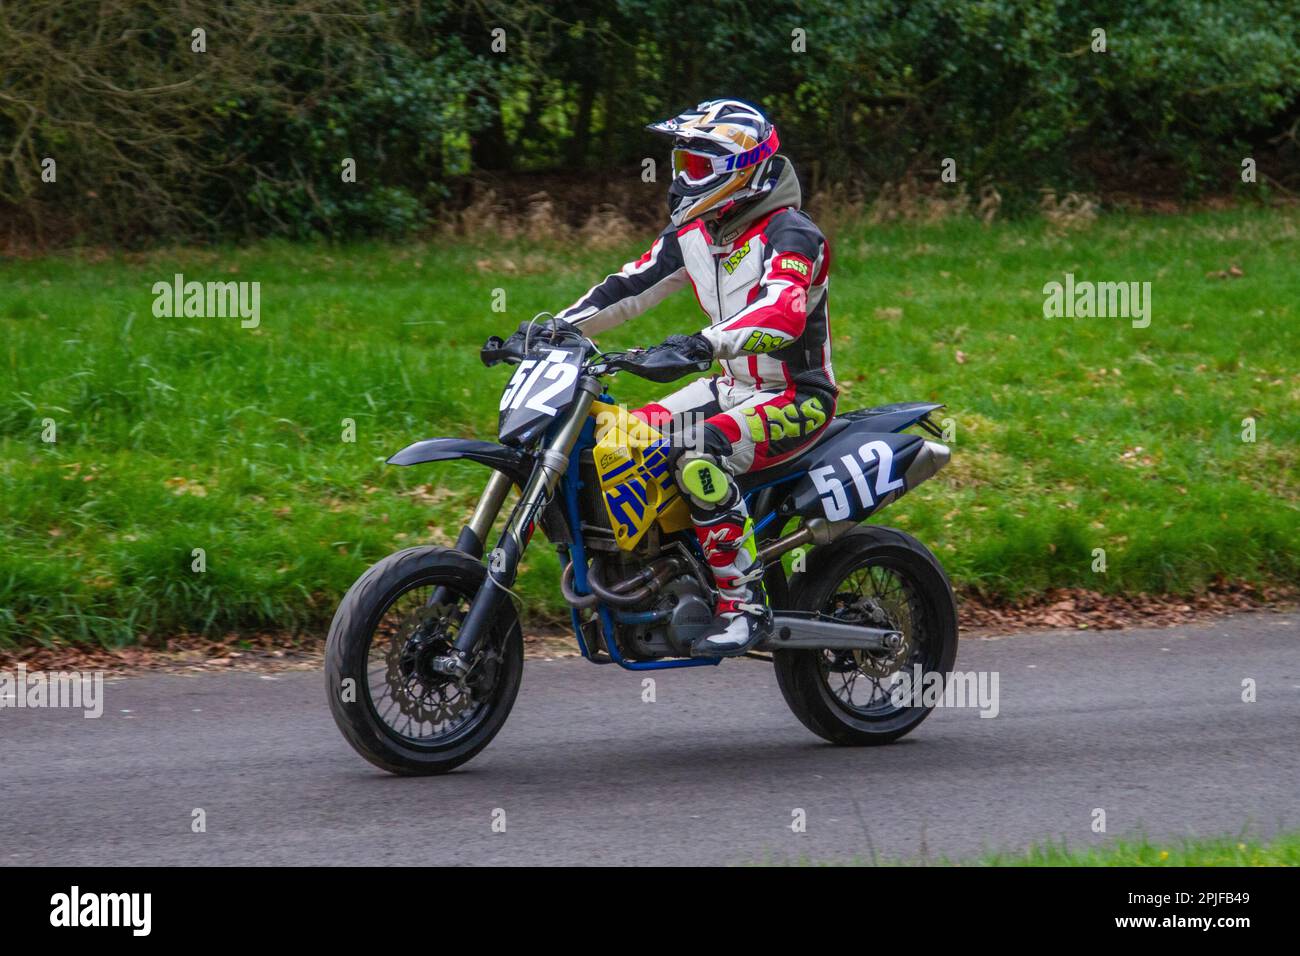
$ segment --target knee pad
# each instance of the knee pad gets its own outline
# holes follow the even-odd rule
[[[733,451],[732,445],[720,429],[706,423],[681,446],[674,449],[674,474],[679,487],[691,498],[693,503],[709,508],[726,505],[733,496],[734,483],[724,461]]]
[[[732,445],[719,428],[707,423],[690,436],[691,440],[676,449],[673,458],[673,473],[681,490],[687,494],[694,505],[713,509],[729,506],[738,495],[735,482],[727,466],[727,458],[732,452]]]
[[[716,505],[726,500],[730,495],[732,484],[730,475],[713,456],[706,455],[698,457],[683,456],[678,465],[677,478],[680,487],[693,498],[708,505]]]

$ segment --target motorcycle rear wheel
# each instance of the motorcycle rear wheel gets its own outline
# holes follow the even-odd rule
[[[824,650],[777,651],[774,655],[776,676],[784,698],[796,717],[814,733],[835,744],[853,746],[887,744],[913,731],[929,714],[933,707],[897,705],[891,692],[893,677],[901,670],[913,675],[916,665],[926,674],[950,675],[955,661],[958,635],[955,601],[946,575],[934,555],[914,537],[894,529],[865,525],[810,553],[807,569],[791,582],[792,609],[819,612],[866,626],[886,626],[904,632],[904,646],[895,652],[840,652]]]

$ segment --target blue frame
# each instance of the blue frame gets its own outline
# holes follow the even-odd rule
[[[570,550],[574,568],[573,585],[575,592],[582,596],[590,594],[587,576],[587,559],[580,517],[579,494],[583,486],[580,478],[579,459],[583,451],[594,447],[595,419],[589,416],[580,433],[570,458],[569,466],[561,482],[565,518],[572,538]],[[613,662],[628,670],[650,670],[719,665],[721,658],[676,658],[652,661],[629,661],[623,658],[614,639],[614,615],[608,606],[601,602],[597,608],[606,647]],[[580,611],[574,607],[571,612],[575,637],[582,655],[588,660],[592,660],[591,653],[582,636]],[[639,616],[635,613],[627,613],[620,619],[634,624]],[[609,396],[602,395],[600,401],[613,402]]]
[[[588,564],[580,517],[579,494],[583,486],[580,478],[579,459],[582,452],[595,446],[595,419],[589,416],[582,428],[570,457],[569,466],[561,482],[565,518],[572,540],[570,550],[574,568],[573,584],[576,594],[591,595],[588,583]],[[628,670],[648,670],[717,665],[723,658],[676,658],[664,660],[639,662],[625,660],[620,653],[613,635],[615,621],[626,623],[646,623],[654,618],[653,612],[614,612],[602,602],[596,606],[606,646],[613,662]],[[894,433],[899,433],[943,405],[918,405],[920,412],[910,407],[896,413],[890,429]],[[795,481],[807,475],[806,469],[753,487],[744,496],[748,505],[764,489]],[[580,612],[574,607],[571,612],[575,637],[582,655],[591,662],[591,652],[583,639]],[[755,533],[777,518],[775,509],[756,522]],[[889,413],[894,406],[882,406],[855,414]],[[598,400],[613,404],[612,397],[602,392]]]

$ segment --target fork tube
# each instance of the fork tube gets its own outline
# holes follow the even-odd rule
[[[456,543],[456,548],[476,558],[481,557],[484,549],[484,543],[502,507],[511,485],[510,479],[503,473],[494,470],[468,522],[462,529]]]
[[[468,523],[462,527],[455,544],[455,549],[465,553],[477,559],[482,557],[486,538],[498,516],[511,486],[511,481],[504,473],[493,470],[489,479]],[[438,585],[425,603],[431,608],[447,602],[448,589],[446,585]]]
[[[538,464],[524,489],[488,563],[487,577],[475,597],[457,636],[454,653],[466,666],[487,632],[487,625],[515,578],[520,558],[531,536],[537,515],[552,495],[560,479],[568,467],[570,456],[600,388],[599,382],[589,375],[582,380],[567,417],[539,456]]]

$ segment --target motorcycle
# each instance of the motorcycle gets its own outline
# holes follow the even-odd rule
[[[498,442],[452,438],[418,440],[388,459],[399,466],[468,459],[493,471],[454,548],[427,545],[405,549],[376,562],[348,589],[329,628],[325,669],[331,714],[347,740],[367,761],[398,775],[444,773],[471,759],[494,738],[511,712],[523,675],[523,636],[511,589],[522,557],[538,526],[557,549],[564,569],[558,585],[569,606],[578,649],[586,660],[636,671],[719,665],[719,658],[690,657],[691,644],[710,626],[716,597],[713,580],[672,473],[669,437],[614,403],[603,382],[621,371],[663,383],[710,366],[662,348],[605,353],[571,326],[558,323],[489,339],[480,352],[484,365],[514,365],[500,401]],[[920,671],[948,678],[955,660],[959,632],[952,589],[939,561],[921,542],[899,530],[862,523],[943,468],[950,455],[931,416],[942,404],[898,402],[835,416],[814,445],[793,459],[737,479],[748,505],[773,617],[772,633],[745,656],[772,662],[782,695],[795,716],[812,732],[840,746],[890,743],[917,728],[932,708],[893,693],[900,679]],[[520,492],[491,551],[487,541],[513,487]],[[904,431],[915,425],[931,438]]]

